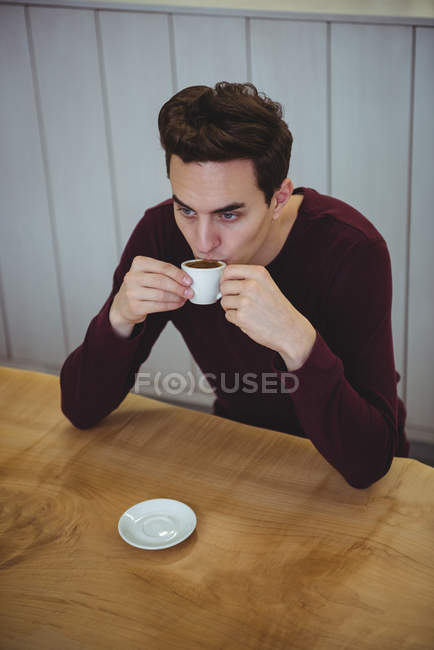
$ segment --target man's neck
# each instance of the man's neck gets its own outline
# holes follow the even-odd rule
[[[261,261],[256,263],[264,266],[270,264],[278,255],[283,247],[297,219],[300,206],[304,198],[304,194],[293,194],[288,201],[285,207],[277,220],[273,224],[273,228],[268,245],[261,256]]]

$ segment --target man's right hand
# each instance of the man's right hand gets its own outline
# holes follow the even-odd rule
[[[115,331],[121,336],[126,338],[130,336],[135,324],[143,322],[148,314],[177,309],[185,304],[186,300],[193,296],[193,291],[189,287],[192,281],[186,273],[172,264],[144,256],[136,256],[133,261],[130,269],[125,275],[120,289],[114,298],[109,315],[110,322]]]

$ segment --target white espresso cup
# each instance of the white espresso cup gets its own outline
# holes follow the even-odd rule
[[[226,265],[224,262],[211,260],[195,259],[185,261],[181,264],[181,268],[194,280],[190,286],[194,292],[193,297],[189,299],[191,303],[202,305],[212,304],[221,298],[221,295],[219,287],[222,274]]]

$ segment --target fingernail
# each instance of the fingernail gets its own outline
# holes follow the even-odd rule
[[[190,285],[192,281],[191,277],[187,276],[184,276],[182,281],[183,281],[184,284],[189,285]]]

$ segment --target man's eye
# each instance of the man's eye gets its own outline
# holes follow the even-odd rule
[[[223,220],[227,221],[231,221],[235,220],[238,216],[237,214],[228,212],[226,213],[224,213],[221,215]]]
[[[194,211],[190,209],[182,207],[178,207],[177,210],[183,214],[183,215],[188,217],[193,215],[194,213]]]

